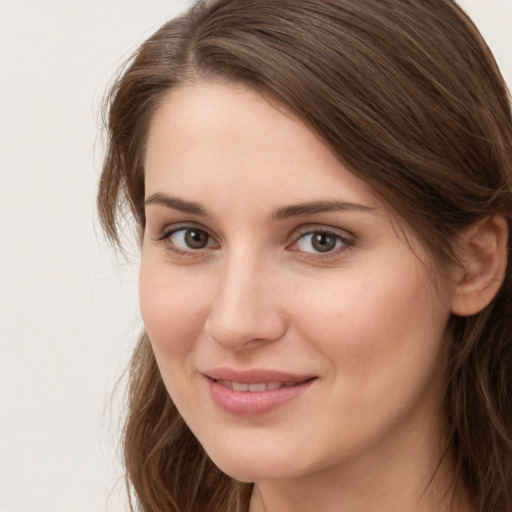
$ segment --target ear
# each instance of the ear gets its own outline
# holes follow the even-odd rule
[[[462,233],[460,241],[460,257],[463,267],[457,281],[452,298],[451,313],[460,316],[468,316],[476,314],[486,307],[498,293],[504,279],[507,262],[508,225],[506,219],[500,216],[493,216],[479,221]]]

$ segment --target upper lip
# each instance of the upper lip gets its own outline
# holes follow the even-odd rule
[[[309,374],[298,374],[266,369],[237,370],[229,368],[216,368],[202,372],[211,379],[218,380],[229,381],[246,384],[253,384],[265,382],[295,382],[300,383],[316,377],[315,375]]]

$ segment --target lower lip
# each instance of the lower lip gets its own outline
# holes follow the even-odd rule
[[[214,403],[227,413],[244,417],[250,417],[261,416],[274,410],[298,397],[308,389],[314,380],[310,380],[290,387],[283,387],[273,390],[254,392],[241,392],[230,389],[207,377],[209,387],[210,395]]]

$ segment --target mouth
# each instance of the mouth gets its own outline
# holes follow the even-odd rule
[[[208,385],[210,397],[214,404],[228,414],[243,417],[253,417],[262,416],[287,404],[296,402],[311,387],[318,377],[309,375],[296,375],[280,372],[264,370],[238,371],[227,369],[217,369],[203,374]]]
[[[288,381],[284,382],[280,381],[273,381],[254,383],[249,384],[249,383],[238,382],[226,380],[212,379],[220,385],[237,392],[260,392],[276,390],[284,387],[285,388],[293,387],[303,383],[310,379],[299,381]]]

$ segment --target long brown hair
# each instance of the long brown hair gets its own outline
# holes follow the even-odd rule
[[[474,25],[452,0],[213,0],[196,3],[186,14],[167,23],[140,47],[107,98],[109,144],[98,193],[100,219],[109,238],[119,243],[119,221],[127,212],[144,229],[144,163],[145,142],[151,117],[171,88],[201,80],[223,80],[244,84],[286,105],[323,140],[344,165],[372,186],[402,219],[411,227],[439,262],[453,261],[452,241],[458,232],[484,216],[501,215],[512,225],[512,123],[509,94],[491,53]],[[508,272],[497,296],[481,313],[467,318],[453,317],[449,327],[453,335],[445,411],[450,429],[450,452],[479,512],[512,511],[512,255],[509,240]],[[234,481],[216,468],[182,420],[161,380],[147,336],[143,334],[133,355],[124,445],[127,474],[139,509],[146,512],[246,511],[252,486]]]

